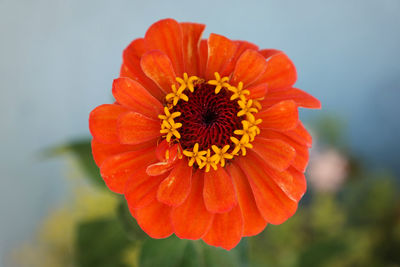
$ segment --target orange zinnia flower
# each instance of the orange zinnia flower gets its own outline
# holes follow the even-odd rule
[[[155,23],[148,30],[144,38],[134,40],[124,51],[120,77],[114,80],[112,91],[117,102],[99,106],[91,112],[89,122],[90,131],[93,136],[92,149],[94,158],[109,189],[125,196],[132,215],[144,231],[153,238],[165,238],[173,233],[180,238],[193,239],[202,239],[210,245],[231,249],[237,245],[242,236],[251,236],[260,233],[268,223],[280,224],[293,215],[306,189],[304,173],[308,160],[308,150],[312,142],[311,137],[298,118],[298,107],[320,108],[320,102],[309,94],[292,87],[296,80],[296,70],[290,59],[281,51],[269,49],[261,50],[254,44],[244,41],[233,41],[221,35],[211,34],[208,39],[200,39],[206,25],[191,23],[179,23],[172,19],[166,19]]]

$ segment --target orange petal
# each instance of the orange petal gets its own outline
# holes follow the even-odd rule
[[[281,52],[282,53],[277,53],[271,56],[267,61],[268,62],[266,70],[255,83],[268,83],[268,88],[269,92],[276,90],[280,90],[288,88],[292,86],[296,82],[297,78],[297,73],[294,65],[290,59],[285,54]]]
[[[179,76],[183,76],[183,48],[182,50],[183,39],[182,32],[180,24],[176,21],[172,19],[165,19],[157,22],[152,25],[147,31],[145,35],[145,43],[148,50],[159,50],[166,54],[172,63],[173,68],[175,73]]]
[[[243,82],[245,88],[252,84],[258,77],[264,73],[267,67],[267,63],[264,57],[256,51],[251,49],[248,49],[241,55],[237,62],[234,70],[232,76],[231,83],[236,86],[239,82]]]
[[[180,238],[191,239],[198,239],[204,236],[205,233],[207,232],[211,225],[212,221],[214,215],[207,211],[203,199],[203,188],[204,182],[203,171],[198,171],[193,174],[191,190],[189,195],[182,205],[174,208],[171,213],[172,224],[173,224],[175,234]]]
[[[297,104],[293,101],[289,100],[280,102],[269,108],[257,114],[257,118],[262,119],[262,123],[258,124],[260,128],[276,129],[282,131],[286,131],[291,130],[297,127],[299,121],[298,115]]]
[[[214,73],[219,72],[223,76],[222,70],[223,71],[225,66],[230,62],[235,54],[237,48],[236,44],[227,38],[223,36],[215,34],[210,34],[208,41],[208,56],[207,65],[206,69],[205,76],[207,80],[214,79],[215,77]]]
[[[158,202],[156,199],[157,189],[162,181],[166,178],[168,174],[165,174],[157,176],[148,176],[145,170],[145,166],[140,166],[140,168],[134,172],[134,173],[127,182],[125,188],[124,194],[129,206],[135,209],[140,209],[145,207],[149,205],[152,201]]]
[[[235,187],[238,197],[238,203],[240,207],[242,214],[244,227],[243,232],[243,236],[251,236],[255,235],[259,233],[266,227],[267,223],[262,217],[256,205],[253,193],[245,175],[241,169],[235,164],[230,164],[227,168],[234,182]]]
[[[258,50],[258,46],[249,42],[245,41],[232,41],[237,45],[237,49],[235,53],[235,54],[232,59],[225,67],[223,71],[223,73],[229,74],[232,73],[235,67],[236,63],[239,58],[243,53],[245,51],[249,49],[255,50],[257,51]]]
[[[238,160],[239,165],[246,175],[248,179],[256,201],[257,206],[264,219],[271,224],[281,224],[294,214],[297,208],[297,203],[288,197],[274,181],[271,177],[266,174],[262,167],[263,161],[253,153],[250,150],[246,157],[239,157]]]
[[[150,237],[155,238],[165,238],[171,235],[173,232],[172,226],[170,220],[170,214],[171,208],[166,205],[161,203],[157,201],[153,201],[151,204],[141,209],[131,211],[131,213],[134,213],[137,221],[142,230],[147,233]]]
[[[282,51],[274,49],[263,49],[259,51],[257,51],[261,54],[267,59],[272,56],[276,54],[282,53]]]
[[[158,50],[154,50],[147,53],[142,56],[140,64],[142,69],[146,75],[154,81],[159,87],[161,89],[166,93],[170,92],[172,91],[171,86],[176,83],[175,78],[175,74],[172,63],[166,54]]]
[[[292,175],[293,179],[293,184],[292,188],[296,190],[294,190],[292,191],[292,195],[296,201],[299,201],[303,196],[307,189],[307,183],[304,173],[300,172],[294,168],[292,167],[290,167],[287,171]]]
[[[279,139],[287,143],[296,150],[296,155],[291,164],[294,167],[300,172],[304,172],[307,166],[309,157],[309,154],[307,146],[298,143],[282,133],[283,132],[278,132],[265,129],[263,130],[262,130],[259,136],[264,138],[271,139]]]
[[[178,162],[174,167],[167,178],[161,183],[158,189],[157,196],[158,201],[162,202],[170,206],[178,206],[182,204],[185,200],[190,192],[192,176],[192,167],[189,167],[186,158]]]
[[[267,94],[268,86],[265,82],[264,84],[260,84],[251,86],[245,89],[249,91],[250,91],[250,93],[249,98],[253,99],[262,98]]]
[[[302,124],[300,120],[299,123],[295,129],[288,131],[282,132],[282,133],[298,143],[305,146],[310,147],[312,146],[312,137],[305,128],[303,124]]]
[[[120,115],[125,113],[129,111],[128,109],[119,105],[113,104],[105,104],[95,108],[89,115],[89,128],[92,135],[96,140],[102,143],[119,143],[118,137],[117,128],[117,120]]]
[[[123,63],[121,67],[120,77],[128,77],[138,82],[155,97],[160,100],[162,99],[165,94],[161,91],[155,83],[145,75],[140,66],[140,60],[142,55],[147,51],[145,47],[144,40],[145,39],[141,38],[133,41],[131,43],[123,52]]]
[[[198,65],[199,75],[200,77],[204,77],[207,63],[208,55],[208,40],[206,39],[204,39],[200,41],[199,52],[199,67]]]
[[[278,139],[266,139],[261,137],[257,137],[253,143],[253,151],[257,153],[269,166],[279,171],[282,171],[288,168],[293,160],[296,154],[296,150],[292,147],[286,143]]]
[[[203,238],[204,242],[210,245],[223,248],[227,250],[231,250],[233,248],[239,243],[243,233],[243,220],[241,210],[237,204],[231,211],[225,213],[219,214],[215,214],[211,227],[207,234]]]
[[[169,171],[174,167],[174,163],[168,162],[158,162],[153,164],[152,164],[147,167],[146,172],[149,176],[157,176],[165,173]]]
[[[113,85],[112,92],[114,96],[118,103],[134,111],[144,115],[151,118],[157,119],[157,116],[162,113],[163,108],[162,104],[147,91],[142,85],[135,81],[129,78],[119,78],[114,80]]]
[[[128,112],[119,117],[118,122],[118,127],[119,139],[122,144],[137,144],[145,142],[151,140],[160,136],[160,121],[149,118],[141,114],[134,112]]]
[[[110,157],[104,161],[100,168],[100,172],[107,186],[113,191],[119,193],[123,193],[125,189],[125,185],[129,178],[140,168],[144,170],[144,166],[147,166],[155,161],[154,148],[150,147],[145,149],[119,154]]]
[[[92,139],[91,145],[92,149],[92,153],[94,160],[99,168],[103,162],[109,157],[119,154],[125,153],[126,152],[139,150],[150,147],[150,146],[155,147],[156,141],[157,140],[151,140],[148,142],[143,143],[135,145],[125,145],[117,143],[108,144],[104,144],[99,142],[94,139]]]
[[[288,88],[290,89],[268,92],[268,93],[265,98],[265,99],[261,101],[262,106],[268,107],[285,100],[291,100],[295,101],[298,106],[308,108],[312,108],[319,109],[321,108],[321,104],[319,100],[307,93],[299,89],[295,88]]]
[[[199,63],[199,47],[202,34],[205,28],[205,24],[189,23],[180,23],[182,29],[183,37],[183,54],[185,70],[189,75],[189,76],[194,75],[199,75],[199,69],[198,71]]]
[[[236,194],[233,183],[231,178],[224,168],[219,167],[216,171],[212,169],[204,174],[204,186],[203,195],[206,207],[208,211],[215,213],[223,213],[228,211],[232,209],[237,203]]]

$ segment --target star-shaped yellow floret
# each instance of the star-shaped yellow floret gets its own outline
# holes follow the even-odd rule
[[[189,77],[187,73],[184,73],[183,75],[183,79],[179,77],[176,77],[176,80],[179,84],[180,82],[180,88],[183,88],[184,91],[187,87],[189,90],[189,91],[193,93],[194,91],[194,81],[198,80],[200,79],[196,76],[191,76]]]
[[[181,127],[182,127],[182,124],[180,123],[176,123],[172,120],[163,120],[162,124],[162,128],[160,131],[161,134],[168,134],[166,135],[166,139],[169,143],[171,139],[173,135],[174,136],[178,139],[182,138],[181,137],[180,133],[176,130]]]
[[[245,115],[251,114],[253,111],[253,113],[257,113],[258,112],[257,108],[253,107],[253,101],[251,99],[246,102],[245,100],[239,100],[238,102],[239,106],[241,109],[237,114],[238,117]]]
[[[165,115],[158,115],[158,118],[162,120],[165,120],[171,123],[172,122],[173,124],[174,119],[180,116],[181,116],[181,112],[173,112],[172,115],[167,107],[164,107],[164,111]]]
[[[246,120],[242,120],[242,122],[243,128],[239,130],[235,130],[233,134],[245,136],[247,135],[251,142],[252,141],[253,141],[256,135],[257,135],[256,130],[253,126],[252,128],[250,122]],[[256,126],[255,126],[255,127],[259,128]]]
[[[255,132],[257,136],[259,133],[260,135],[260,130],[258,126],[256,126],[262,122],[262,119],[256,119],[254,115],[252,113],[248,113],[247,116],[247,121],[248,121],[250,125],[249,128],[250,130]]]
[[[218,94],[224,86],[225,87],[227,88],[230,87],[229,83],[226,82],[229,80],[229,77],[225,77],[221,78],[220,74],[217,72],[214,73],[215,77],[215,80],[209,80],[207,83],[211,85],[215,85],[215,94]]]
[[[221,167],[224,167],[225,165],[225,159],[231,159],[233,158],[233,154],[227,153],[228,149],[229,151],[230,145],[226,145],[221,149],[218,147],[214,145],[213,144],[212,149],[215,153],[211,158],[217,165],[220,161]]]
[[[192,167],[195,161],[199,167],[205,159],[204,155],[208,154],[207,153],[206,151],[199,151],[199,145],[200,144],[196,143],[193,148],[193,151],[189,151],[185,150],[183,152],[184,155],[190,158],[188,165]]]
[[[231,154],[236,155],[238,154],[239,150],[241,150],[243,156],[247,155],[246,154],[246,148],[253,148],[253,145],[249,143],[249,136],[245,135],[239,140],[234,137],[230,137],[231,141],[235,144],[235,147]]]
[[[171,101],[172,99],[174,107],[176,104],[177,106],[178,101],[181,99],[187,102],[188,100],[188,99],[187,95],[183,94],[183,92],[186,88],[186,86],[182,86],[182,85],[177,89],[175,84],[174,84],[170,87],[172,87],[172,93],[170,93],[166,95],[166,99],[167,101]]]
[[[217,170],[217,166],[210,154],[211,153],[209,149],[208,148],[205,158],[204,162],[203,160],[200,166],[199,164],[199,168],[202,169],[204,167],[206,167],[205,172],[209,172],[211,167],[215,170]]]
[[[246,98],[245,95],[250,95],[250,92],[247,90],[243,90],[243,83],[241,82],[239,82],[237,87],[233,86],[229,86],[228,89],[232,92],[233,92],[232,96],[231,96],[230,100],[234,100],[239,98],[240,99],[243,101],[245,101]]]

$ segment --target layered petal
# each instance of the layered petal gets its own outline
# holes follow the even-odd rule
[[[128,109],[119,105],[113,104],[105,104],[95,108],[89,115],[89,128],[92,135],[97,141],[104,143],[117,143],[118,141],[117,124],[117,120],[120,115],[125,113],[129,111]]]
[[[248,87],[245,89],[248,90],[250,93],[249,98],[252,99],[263,98],[267,93],[268,89],[268,85],[265,83],[261,84],[259,84]]]
[[[292,183],[293,183],[292,187],[296,189],[296,190],[292,192],[292,195],[295,200],[298,201],[301,199],[306,191],[307,187],[307,185],[304,173],[301,172],[297,170],[293,167],[289,167],[287,171],[291,174],[293,178]]]
[[[176,83],[175,78],[176,78],[174,69],[171,61],[166,54],[160,51],[156,50],[152,50],[142,56],[140,64],[142,69],[147,76],[155,82],[164,93],[168,93],[172,91],[171,86]]]
[[[237,204],[231,211],[225,213],[219,214],[215,214],[211,227],[207,234],[203,238],[204,242],[210,245],[223,248],[229,250],[235,247],[239,243],[243,233],[243,220],[241,210]]]
[[[159,100],[155,98],[139,83],[129,78],[119,78],[114,80],[113,85],[112,92],[117,102],[123,106],[127,107],[131,110],[144,115],[148,117],[156,119],[159,114],[162,113],[163,107]]]
[[[282,171],[288,168],[293,160],[296,154],[296,150],[292,147],[286,143],[278,139],[266,139],[261,137],[257,137],[252,144],[253,144],[253,151],[257,153],[261,157],[262,157],[269,166],[279,171]]]
[[[199,75],[199,47],[202,34],[205,28],[205,24],[189,23],[180,23],[183,35],[183,52],[184,66],[185,72],[187,72],[189,76],[195,75]]]
[[[157,50],[161,51],[166,54],[172,63],[174,71],[178,76],[182,76],[184,67],[183,48],[182,50],[183,39],[182,30],[180,24],[176,21],[172,19],[165,19],[157,22],[152,25],[148,30],[145,35],[145,44],[148,50]]]
[[[95,163],[100,167],[103,162],[109,157],[113,156],[114,155],[121,154],[126,152],[139,150],[150,147],[155,147],[156,141],[157,140],[151,140],[147,142],[135,145],[125,145],[118,143],[106,144],[99,142],[94,139],[92,139],[91,143],[92,153]]]
[[[140,60],[142,55],[147,52],[145,45],[144,39],[140,38],[133,41],[131,43],[123,52],[123,63],[121,67],[120,73],[120,77],[128,77],[138,82],[155,97],[160,100],[161,100],[164,94],[162,92],[154,82],[145,75],[140,66]]]
[[[242,41],[240,40],[238,41],[232,41],[236,44],[237,48],[235,53],[232,59],[224,68],[223,73],[229,74],[232,73],[235,67],[236,63],[239,58],[243,53],[245,51],[249,49],[255,50],[257,51],[258,50],[258,46],[252,43],[246,41]]]
[[[268,90],[271,92],[277,90],[281,90],[286,89],[294,85],[297,79],[297,73],[294,65],[290,59],[282,52],[273,54],[267,58],[267,62],[268,62],[266,70],[263,75],[262,74],[256,83],[268,83]]]
[[[238,203],[242,214],[243,220],[243,236],[251,236],[255,235],[259,233],[266,227],[267,223],[263,218],[260,213],[256,205],[252,190],[247,180],[246,176],[240,168],[236,164],[232,164],[227,167],[227,169],[233,179],[238,198]]]
[[[189,196],[185,200],[182,205],[174,208],[171,213],[171,218],[174,229],[175,234],[181,238],[192,239],[199,239],[204,236],[210,227],[214,216],[214,214],[208,212],[206,208],[203,200],[204,174],[202,171],[196,171],[193,175],[192,184]]]
[[[210,34],[208,41],[208,56],[206,69],[205,74],[205,78],[208,80],[214,79],[214,73],[217,72],[224,76],[225,74],[223,71],[226,65],[230,63],[232,59],[236,52],[237,46],[234,42],[223,36],[215,34]]]
[[[198,68],[200,77],[204,77],[206,69],[208,56],[208,40],[206,39],[204,39],[200,41],[199,50],[199,64]]]
[[[160,121],[149,118],[141,114],[134,112],[128,112],[119,117],[118,122],[118,133],[119,139],[122,144],[137,144],[145,142],[156,138],[160,136]]]
[[[265,171],[262,167],[265,163],[251,151],[248,154],[245,158],[242,157],[237,160],[239,165],[246,175],[252,189],[256,202],[258,208],[261,214],[266,221],[272,224],[281,224],[294,214],[297,208],[297,202],[288,197],[285,193]]]
[[[144,166],[150,164],[155,161],[154,154],[154,148],[150,147],[151,148],[147,148],[135,151],[127,152],[120,154],[115,155],[108,158],[103,162],[100,168],[100,172],[107,186],[113,191],[117,193],[124,193],[126,183],[131,177],[136,172],[141,168],[144,170]]]
[[[228,173],[226,172],[224,168],[218,168],[216,171],[212,170],[204,174],[204,186],[203,195],[205,203],[207,210],[213,213],[223,213],[228,211],[232,209],[237,203],[236,193],[234,187],[232,179]]]
[[[178,206],[182,204],[188,196],[190,192],[192,177],[192,167],[188,166],[188,163],[186,159],[182,159],[177,163],[172,170],[169,175],[160,185],[158,189],[157,196],[158,201],[159,201],[170,206]]]
[[[319,100],[307,93],[299,89],[295,88],[288,88],[290,89],[276,91],[272,91],[268,93],[264,100],[261,101],[262,106],[268,107],[273,105],[279,102],[287,100],[292,100],[300,107],[310,108],[314,108],[318,109],[321,108],[321,104]]]
[[[297,104],[293,101],[289,100],[280,102],[269,108],[257,114],[257,118],[262,119],[262,123],[258,126],[261,128],[274,129],[284,131],[293,130],[298,124],[299,119],[298,116]]]
[[[135,217],[139,225],[147,234],[153,238],[165,238],[169,236],[173,233],[173,229],[170,220],[170,216],[171,208],[168,206],[157,201],[153,201],[153,202],[144,208],[136,210],[131,210],[132,215]]]
[[[303,124],[302,124],[300,120],[296,128],[292,130],[282,132],[283,134],[300,144],[305,146],[310,147],[312,146],[312,137],[305,128]]]
[[[252,49],[248,49],[240,56],[236,63],[236,65],[232,75],[231,81],[233,85],[237,85],[239,82],[243,82],[245,88],[255,82],[260,76],[260,75],[264,73],[267,67],[267,63],[264,57],[256,51]]]

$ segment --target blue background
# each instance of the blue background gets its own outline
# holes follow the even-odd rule
[[[162,18],[171,17],[181,21],[201,22],[207,24],[205,36],[212,32],[219,33],[233,39],[242,39],[256,43],[262,48],[277,48],[286,52],[293,60],[298,70],[298,81],[296,85],[322,100],[323,111],[305,111],[301,113],[306,123],[324,114],[333,114],[343,119],[347,125],[346,133],[351,149],[377,168],[393,168],[399,174],[400,128],[399,117],[400,83],[400,0],[330,1],[256,1],[252,0],[244,1],[124,1],[0,0],[0,111],[1,131],[0,167],[1,173],[0,200],[0,262],[7,250],[31,234],[41,217],[52,207],[62,200],[67,191],[65,180],[65,162],[60,159],[42,159],[39,154],[46,148],[88,135],[88,114],[96,105],[111,102],[111,81],[118,76],[122,51],[133,39],[143,36],[147,28],[154,22]]]

